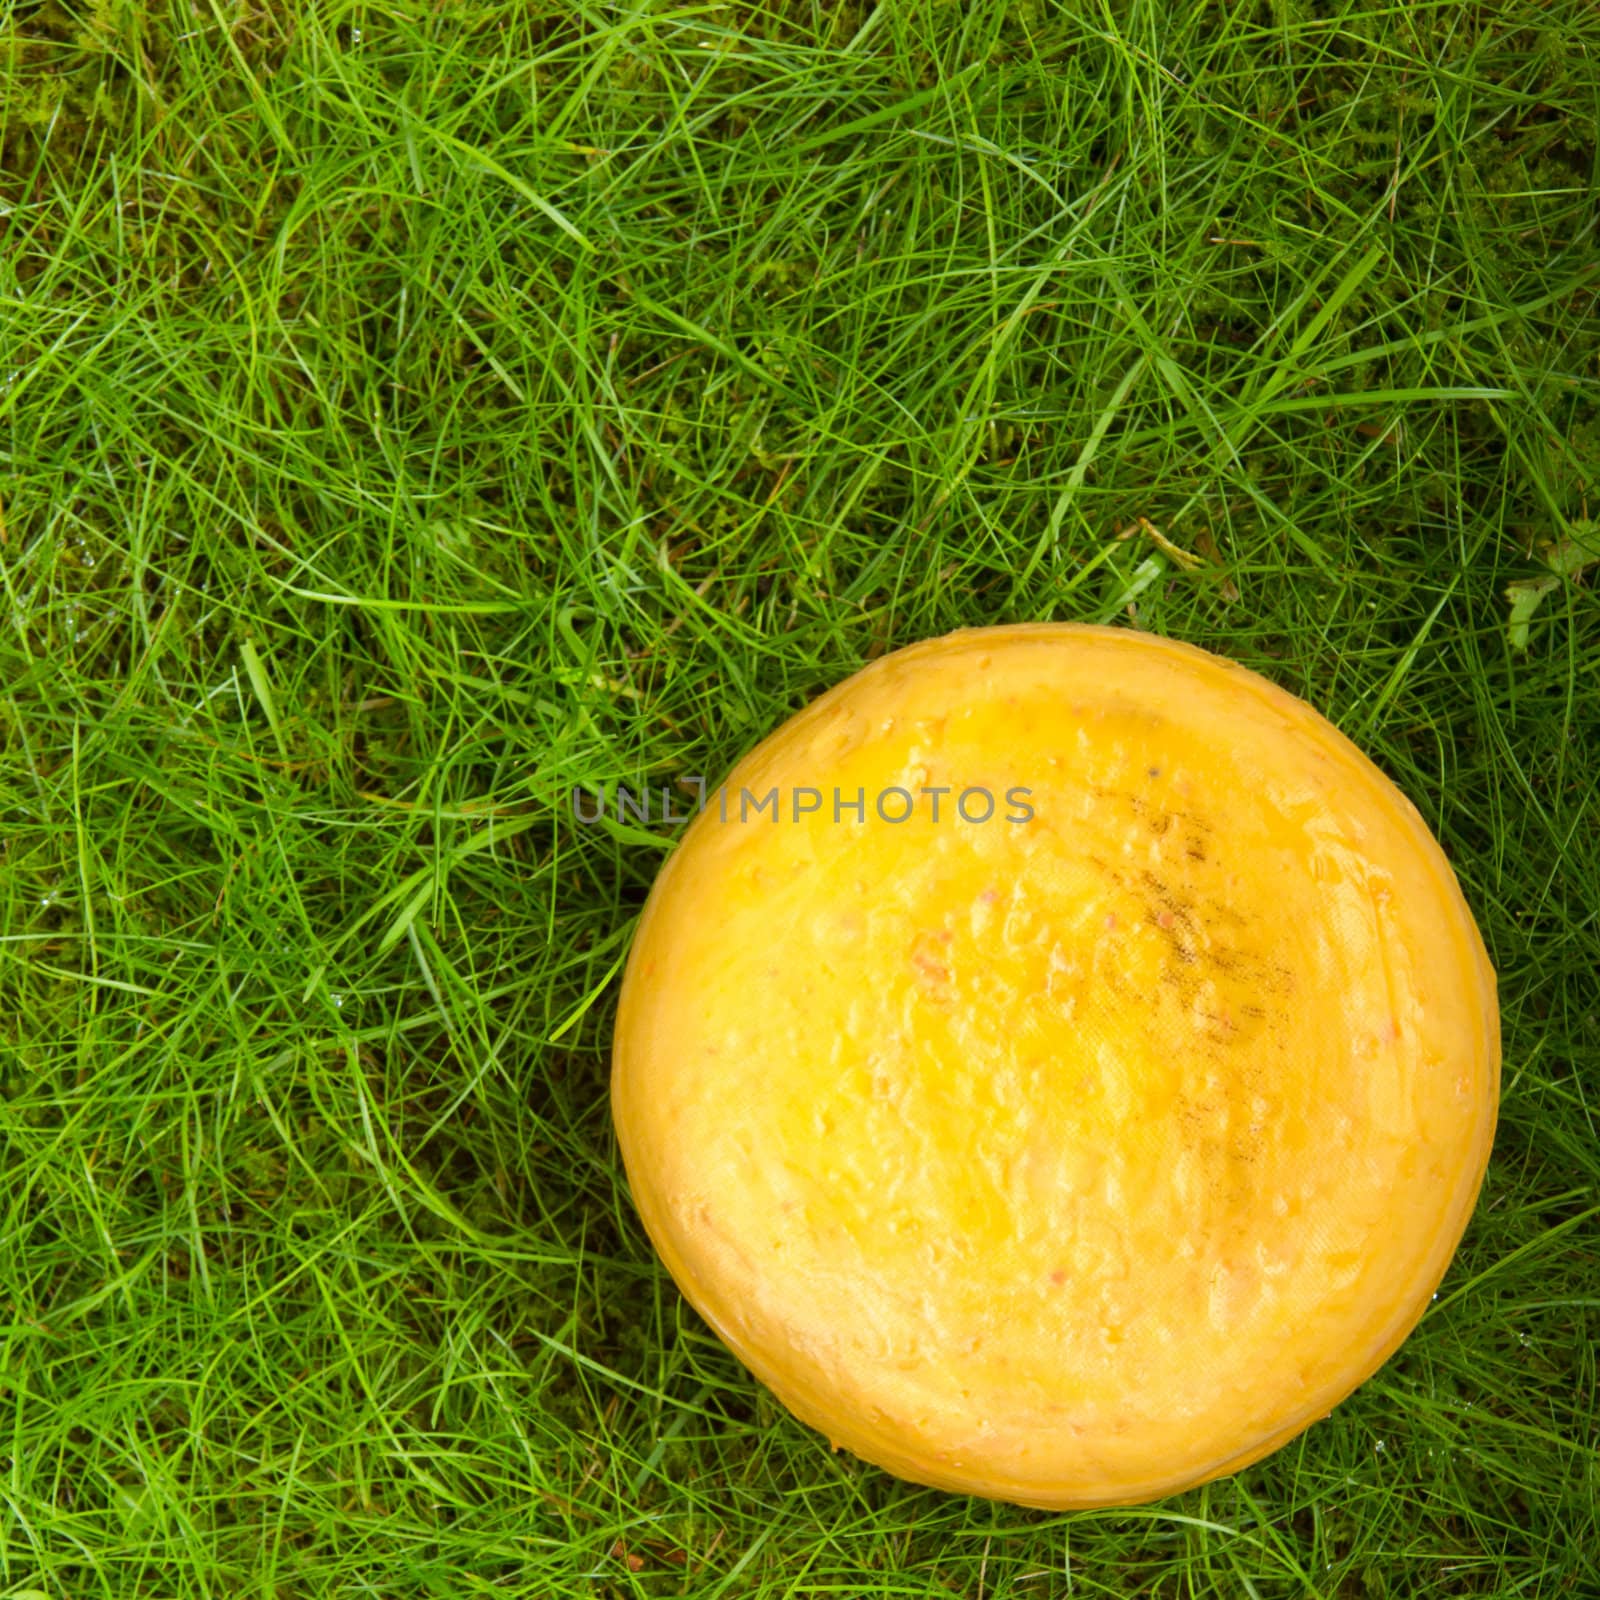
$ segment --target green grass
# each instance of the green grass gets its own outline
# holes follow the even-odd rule
[[[0,1598],[127,1596],[1560,1596],[1600,1596],[1600,921],[1600,609],[1586,561],[1600,508],[1600,15],[1587,0],[1278,3],[472,4],[0,2]],[[1311,700],[1399,782],[1446,844],[1500,973],[1505,1045],[1503,1118],[1480,1207],[1438,1300],[1402,1351],[1330,1418],[1239,1476],[1136,1511],[1049,1515],[913,1488],[830,1450],[755,1388],[659,1270],[625,1192],[605,1102],[619,959],[668,841],[573,825],[570,788],[720,774],[804,701],[882,651],[967,623],[1112,619],[1219,650]],[[1551,577],[1520,650],[1509,639],[1508,586]]]

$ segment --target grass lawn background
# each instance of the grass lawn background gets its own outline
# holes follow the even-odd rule
[[[397,4],[0,2],[0,1600],[104,1596],[1600,1596],[1596,1328],[1600,1323],[1600,615],[1589,556],[1600,549],[1600,15],[1586,0],[1311,4]],[[1502,1123],[1478,1212],[1436,1302],[1404,1348],[1332,1417],[1238,1476],[1139,1510],[1051,1515],[916,1489],[851,1460],[784,1416],[681,1303],[633,1216],[610,1133],[605,1080],[619,965],[668,831],[575,827],[571,787],[711,778],[806,700],[884,650],[967,623],[1110,620],[1214,648],[1312,701],[1400,783],[1450,852],[1500,975],[1505,1047]]]

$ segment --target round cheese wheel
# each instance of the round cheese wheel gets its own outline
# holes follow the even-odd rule
[[[1428,1305],[1472,1213],[1493,1139],[1501,1064],[1494,970],[1448,863],[1418,812],[1380,771],[1311,707],[1257,675],[1196,648],[1124,630],[1061,624],[969,629],[885,656],[815,701],[760,744],[706,800],[653,886],[626,967],[615,1036],[611,1109],[642,1223],[683,1294],[752,1373],[832,1444],[915,1482],[1051,1509],[1142,1502],[1240,1469],[1323,1417],[1394,1352]]]

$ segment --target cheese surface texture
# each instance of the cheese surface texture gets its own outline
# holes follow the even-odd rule
[[[1498,1104],[1500,1050],[1494,972],[1449,865],[1421,817],[1386,777],[1311,707],[1222,657],[1128,630],[1049,624],[968,630],[888,655],[819,698],[751,752],[695,817],[652,888],[626,968],[613,1049],[612,1110],[631,1189],[649,1236],[687,1299],[758,1379],[827,1439],[902,1477],[951,1490],[1054,1508],[1139,1503],[1240,1468],[1322,1417],[1381,1364],[1422,1316],[1467,1224],[1486,1168]]]

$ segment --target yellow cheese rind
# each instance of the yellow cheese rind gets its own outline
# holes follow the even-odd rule
[[[728,1346],[798,1417],[863,1458],[920,1483],[1050,1508],[1140,1503],[1240,1468],[1320,1418],[1384,1362],[1424,1312],[1472,1213],[1493,1140],[1501,1063],[1494,972],[1450,866],[1417,811],[1359,750],[1301,700],[1209,652],[1122,630],[1060,624],[967,630],[886,656],[820,698],[751,752],[692,824],[655,883],[630,952],[616,1027],[611,1098],[619,1143],[641,1219],[675,1282]],[[919,800],[907,822],[880,820],[872,798],[895,787]],[[962,789],[992,794],[995,815],[969,823],[953,810]],[[783,813],[740,817],[739,795],[776,788]],[[833,811],[834,790],[868,797],[864,821]],[[824,805],[795,817],[790,796],[814,788]],[[923,790],[948,786],[936,823]]]

